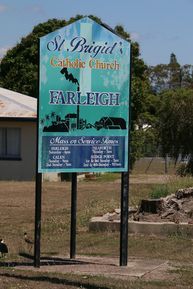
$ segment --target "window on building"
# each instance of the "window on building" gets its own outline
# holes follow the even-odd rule
[[[7,159],[8,160],[17,160],[21,159],[21,129],[19,128],[4,128],[0,127],[0,159],[3,160]]]

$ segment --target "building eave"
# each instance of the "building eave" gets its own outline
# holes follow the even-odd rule
[[[10,121],[14,122],[12,121],[19,122],[35,122],[35,123],[37,122],[37,118],[35,117],[30,117],[32,118],[28,117],[1,117],[0,115],[0,121]]]

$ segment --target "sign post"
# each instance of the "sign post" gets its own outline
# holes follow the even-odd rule
[[[72,180],[71,253],[71,257],[75,257],[76,200],[77,186],[76,174],[84,172],[128,172],[129,114],[130,60],[130,43],[120,37],[104,26],[100,25],[88,17],[86,17],[40,38],[40,73],[39,130],[39,149],[38,172],[63,172],[72,173]]]
[[[38,108],[37,110],[37,115],[36,134],[36,169],[35,188],[35,225],[34,244],[34,267],[40,267],[40,250],[41,230],[41,211],[42,193],[42,173],[38,173],[39,149],[39,126],[38,128],[39,122],[39,110]],[[39,99],[40,97],[38,95],[37,103],[37,107],[39,108]],[[40,65],[40,54],[38,49],[39,63]],[[38,71],[38,78],[39,80],[40,73],[39,68]]]
[[[121,178],[121,211],[120,230],[120,266],[127,266],[128,254],[128,200],[129,180],[129,175],[127,172],[123,172]]]
[[[40,267],[40,248],[41,230],[41,200],[42,196],[41,192],[42,188],[42,174],[36,172],[36,182],[35,195],[36,193],[35,202],[35,229],[34,248],[34,267]]]
[[[76,173],[72,173],[72,179],[71,196],[71,227],[70,244],[70,258],[73,259],[76,257],[76,221],[77,197],[77,175]]]

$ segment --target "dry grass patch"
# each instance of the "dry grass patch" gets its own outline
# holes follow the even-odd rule
[[[78,187],[77,229],[77,254],[97,255],[106,256],[119,256],[119,234],[113,233],[97,233],[93,234],[88,232],[88,224],[91,217],[100,215],[119,207],[120,203],[120,183],[115,181],[96,181],[79,182]],[[20,258],[19,252],[26,252],[27,249],[23,240],[23,234],[26,230],[33,239],[34,233],[34,203],[35,195],[33,182],[0,182],[0,189],[1,218],[0,231],[0,237],[4,238],[10,249],[9,257],[11,260]],[[41,251],[42,255],[69,255],[71,190],[71,184],[66,182],[60,183],[49,183],[47,182],[43,184],[42,202],[42,230]],[[129,236],[129,254],[133,256],[159,258],[165,259],[179,260],[183,259],[189,261],[193,259],[192,242],[188,236],[168,236],[168,238],[164,238],[137,236]],[[131,184],[130,189],[130,205],[137,205],[141,198],[148,197],[154,184]]]

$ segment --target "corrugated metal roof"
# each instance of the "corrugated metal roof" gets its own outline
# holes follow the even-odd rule
[[[0,87],[0,117],[6,117],[27,118],[36,118],[37,116],[37,99],[24,95],[20,93],[5,89]]]

